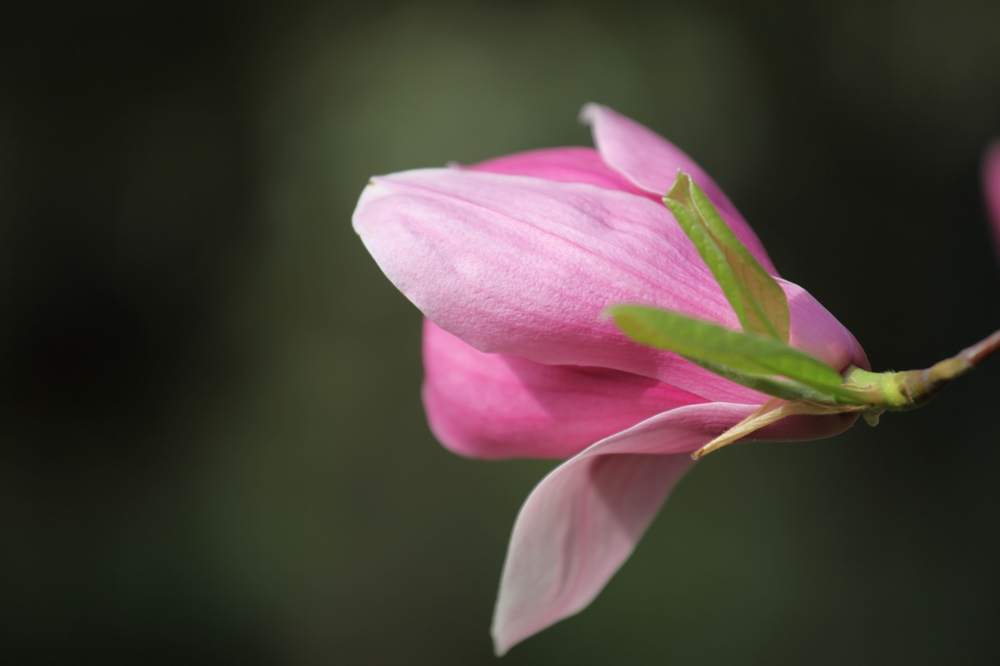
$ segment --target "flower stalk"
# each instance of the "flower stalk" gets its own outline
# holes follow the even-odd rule
[[[889,411],[905,411],[924,405],[948,384],[981,364],[1000,349],[1000,329],[986,338],[951,358],[945,359],[924,370],[875,373],[852,365],[845,371],[843,388],[853,392],[864,404],[849,404],[835,405],[822,401],[803,399],[784,401],[773,397],[747,418],[693,453],[691,458],[696,460],[784,418],[796,415],[826,415],[850,412],[860,412],[870,426],[876,426],[882,413]]]
[[[983,340],[963,350],[953,357],[941,361],[926,369],[901,372],[874,374],[852,366],[845,375],[846,384],[857,386],[871,396],[870,403],[884,406],[887,410],[902,411],[923,405],[949,383],[975,368],[1000,349],[1000,329]]]
[[[989,336],[952,357],[942,360],[926,369],[897,372],[874,373],[852,366],[844,373],[845,386],[863,396],[867,403],[891,411],[904,411],[922,406],[951,382],[978,366],[1000,349],[1000,329]]]

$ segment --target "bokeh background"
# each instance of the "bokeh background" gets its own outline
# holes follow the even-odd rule
[[[987,0],[836,1],[392,2],[86,0],[8,5],[0,22],[0,653],[5,663],[412,664],[491,664],[489,623],[509,531],[520,504],[553,463],[542,461],[476,462],[450,455],[428,433],[420,403],[419,314],[389,285],[350,228],[351,209],[370,175],[549,146],[591,143],[575,114],[587,100],[606,103],[673,139],[711,171],[757,230],[784,276],[805,286],[854,332],[878,369],[923,367],[1000,328],[1000,276],[982,204],[978,168],[984,145],[1000,133],[1000,4]],[[735,446],[704,461],[682,482],[632,558],[589,609],[513,649],[504,664],[995,664],[1000,656],[1000,363],[993,363],[948,390],[926,409],[818,443]]]

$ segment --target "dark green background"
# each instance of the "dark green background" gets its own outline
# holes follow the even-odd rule
[[[877,369],[923,367],[1000,327],[1000,283],[977,180],[981,150],[1000,130],[1000,3],[984,1],[401,3],[256,2],[23,2],[0,18],[0,651],[6,663],[494,664],[487,631],[508,535],[520,504],[552,462],[477,462],[450,455],[428,433],[420,403],[419,315],[384,278],[349,227],[354,202],[370,175],[557,145],[590,143],[575,114],[586,100],[606,103],[676,141],[714,174],[758,232],[784,276],[805,286],[857,335]],[[513,649],[506,664],[994,664],[1000,657],[1000,363],[993,362],[923,409],[819,443],[741,445],[709,457],[682,483],[630,561],[589,609]]]

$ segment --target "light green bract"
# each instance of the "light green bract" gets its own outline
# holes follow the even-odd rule
[[[701,366],[734,382],[774,396],[792,400],[801,399],[830,404],[863,404],[863,400],[842,385],[843,379],[838,371],[821,360],[773,338],[734,331],[718,325],[672,312],[646,306],[625,304],[611,307],[607,312],[631,339],[651,347],[673,351]],[[783,381],[775,378],[784,377],[792,381]]]
[[[851,388],[845,387],[841,374],[823,361],[789,346],[790,313],[786,295],[775,279],[769,274],[731,230],[709,199],[688,174],[679,171],[674,184],[663,200],[718,282],[742,325],[743,333],[676,313],[642,305],[623,304],[610,307],[607,312],[630,338],[645,345],[676,352],[688,360],[731,381],[772,396],[787,400],[800,400],[829,405],[861,405],[869,402]]]
[[[689,238],[721,287],[727,299],[732,306],[745,332],[771,337],[785,343],[789,340],[790,314],[787,298],[783,290],[736,236],[721,217],[709,199],[688,174],[679,171],[675,183],[663,200]]]

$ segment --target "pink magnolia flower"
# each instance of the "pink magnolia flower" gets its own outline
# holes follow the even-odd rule
[[[497,653],[587,606],[623,563],[676,483],[692,464],[689,454],[750,415],[769,397],[730,382],[670,353],[641,346],[627,339],[601,312],[610,305],[627,302],[652,305],[740,329],[736,316],[703,261],[661,200],[681,169],[693,176],[737,235],[768,271],[777,274],[761,243],[725,195],[691,159],[657,134],[603,106],[587,105],[581,115],[592,127],[597,150],[577,147],[540,150],[498,158],[471,167],[415,170],[374,178],[361,196],[352,222],[385,274],[424,314],[424,402],[432,431],[446,447],[461,455],[490,459],[513,457],[569,458],[536,486],[517,517],[504,567],[492,632]],[[778,278],[792,310],[790,343],[842,370],[851,364],[867,368],[866,356],[850,332],[802,288]],[[756,440],[803,440],[832,436],[851,426],[857,414],[791,417],[757,432]]]
[[[995,244],[998,256],[1000,256],[1000,139],[987,148],[983,161],[982,176],[984,193]]]

